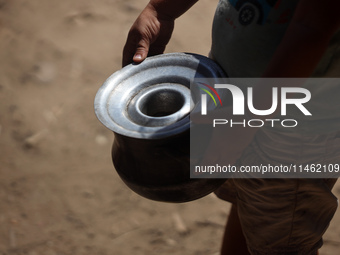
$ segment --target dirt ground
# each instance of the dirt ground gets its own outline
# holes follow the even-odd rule
[[[193,202],[181,204],[169,204],[150,201],[135,194],[124,185],[117,175],[111,163],[110,150],[114,134],[101,125],[94,115],[93,102],[97,90],[109,75],[120,68],[122,50],[129,27],[147,1],[143,0],[45,0],[0,0],[0,239],[0,255],[104,255],[108,254],[121,255],[171,254],[186,255],[217,255],[224,226],[230,205],[211,195]],[[209,52],[211,22],[217,1],[202,0],[178,21],[174,36],[166,52],[193,52],[205,55]],[[340,253],[340,212],[337,212],[325,237],[325,243],[321,255],[335,255]],[[336,195],[340,196],[340,183],[333,189]]]

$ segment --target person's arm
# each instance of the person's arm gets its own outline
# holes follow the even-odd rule
[[[313,72],[327,48],[331,38],[340,28],[340,1],[336,0],[301,0],[297,7],[291,22],[283,39],[264,74],[263,77],[309,77]]]
[[[262,77],[267,78],[301,78],[310,77],[313,73],[323,55],[327,49],[332,36],[340,29],[340,18],[339,14],[340,8],[340,1],[336,0],[326,0],[322,1],[316,0],[301,0],[296,9],[293,17],[282,40],[274,54]],[[271,100],[272,88],[259,85],[253,87],[255,97],[254,104],[258,106],[258,109],[268,109],[271,104]],[[290,84],[286,84],[283,86],[290,86]],[[255,95],[261,95],[260,97]]]
[[[128,37],[123,52],[123,66],[124,66],[132,62],[140,63],[149,55],[155,55],[163,53],[171,37],[174,26],[174,20],[187,11],[187,10],[199,0],[151,0],[149,3],[141,13],[132,26],[129,32]]]

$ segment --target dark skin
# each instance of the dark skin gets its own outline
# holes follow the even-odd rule
[[[143,61],[146,57],[163,53],[171,37],[174,27],[175,19],[179,17],[194,5],[199,0],[152,0],[144,9],[130,29],[126,43],[123,52],[123,60],[122,65],[124,66],[132,62],[139,63]]]
[[[340,15],[339,17],[340,4],[340,0],[301,0],[298,5],[290,24],[283,39],[271,60],[262,77],[308,77],[312,74],[325,51],[331,38],[340,28]],[[171,37],[174,27],[175,20],[189,9],[198,0],[151,0],[136,20],[130,30],[123,52],[123,66],[133,62],[140,63],[148,56],[155,55],[163,53]],[[226,162],[220,162],[226,165],[235,163],[242,153],[252,140],[256,132],[255,128],[250,129],[239,127],[235,127],[226,138],[226,133],[222,135],[230,142],[226,143],[219,143],[221,135],[216,132],[212,142],[214,146],[208,149],[215,149],[217,153],[221,154],[221,158],[227,158],[222,155],[228,155]],[[237,206],[233,205],[229,218],[229,222],[226,227],[221,253],[223,255],[229,254],[248,255],[249,253],[246,248],[246,242],[243,235],[237,212]],[[260,102],[254,102],[258,109],[268,109],[271,104],[271,100],[263,100],[263,98],[271,99],[272,90],[263,86],[258,85],[253,87],[254,95],[258,94],[262,95]]]

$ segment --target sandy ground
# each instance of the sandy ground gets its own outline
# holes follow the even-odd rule
[[[150,201],[135,194],[124,185],[115,172],[111,162],[110,149],[114,135],[99,123],[94,115],[93,100],[97,90],[109,75],[120,68],[122,50],[128,29],[147,0],[71,0],[0,0],[0,239],[0,255],[77,255],[88,254],[143,255],[148,254],[217,255],[225,221],[228,214],[229,204],[219,200],[213,195],[186,204],[168,204]],[[166,52],[186,51],[207,55],[210,43],[210,29],[216,1],[202,0],[183,17],[178,20],[174,36]],[[325,243],[321,255],[339,255],[340,213],[338,212],[325,236]],[[335,195],[340,195],[340,184],[334,190]]]

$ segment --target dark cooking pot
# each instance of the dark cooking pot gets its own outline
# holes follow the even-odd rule
[[[200,198],[210,193],[220,186],[226,180],[220,179],[190,179],[190,123],[189,114],[197,103],[198,99],[194,98],[190,92],[190,83],[195,78],[216,78],[225,76],[220,67],[212,60],[196,54],[180,53],[170,53],[147,58],[143,63],[137,65],[132,64],[125,67],[108,78],[99,90],[95,99],[95,112],[99,120],[115,134],[112,150],[113,163],[122,180],[135,192],[145,197],[153,200],[171,202],[184,202]]]

